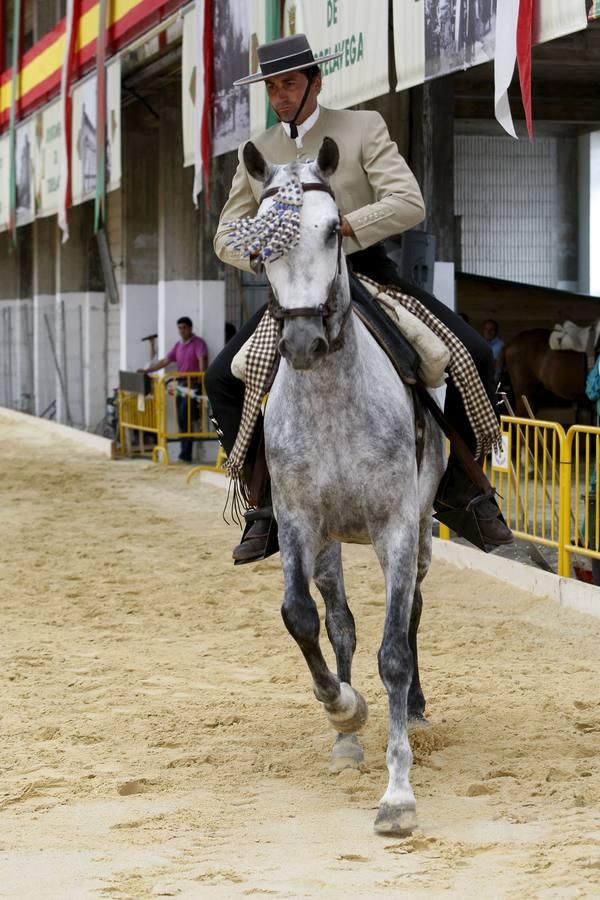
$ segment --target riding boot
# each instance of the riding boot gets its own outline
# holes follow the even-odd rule
[[[254,465],[246,468],[244,479],[248,495],[253,506],[244,515],[246,525],[240,542],[231,552],[236,565],[255,561],[266,558],[279,550],[277,535],[277,524],[274,518],[271,497],[270,478],[266,462],[264,440],[261,435]]]
[[[493,491],[485,493],[470,480],[459,460],[452,453],[445,473],[440,483],[434,505],[437,519],[481,549],[487,551],[512,542],[513,537],[494,498]]]

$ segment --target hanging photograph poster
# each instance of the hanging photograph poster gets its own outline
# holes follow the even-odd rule
[[[494,58],[496,0],[425,0],[425,50],[426,64],[425,69],[426,79],[441,76],[489,61]]]
[[[235,80],[246,75],[248,71],[249,45],[249,9],[247,0],[213,0],[214,20],[214,89],[213,112],[213,155],[217,156],[237,149],[241,142],[249,138],[249,93],[248,86],[232,87]]]
[[[32,221],[35,213],[34,196],[34,120],[30,119],[18,126],[16,130],[16,212],[18,225],[26,224]]]
[[[72,204],[76,205],[94,197],[96,186],[96,146],[97,142],[96,123],[96,74],[74,86],[72,106],[72,135],[71,180]],[[120,107],[121,73],[120,60],[118,59],[107,66],[106,83],[107,121],[106,174],[106,183],[107,191],[112,191],[120,186],[121,174],[121,118]]]

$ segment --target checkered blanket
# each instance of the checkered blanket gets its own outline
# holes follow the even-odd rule
[[[447,369],[463,400],[466,412],[477,441],[476,458],[484,456],[493,448],[500,448],[501,442],[499,424],[472,358],[462,342],[418,300],[400,291],[397,287],[387,285],[383,287],[365,276],[359,275],[360,280],[397,300],[410,312],[429,327],[446,346],[451,354]],[[246,360],[246,387],[241,422],[236,441],[225,465],[232,477],[239,480],[269,380],[276,362],[280,335],[279,324],[267,311],[259,324],[249,345]],[[382,308],[389,314],[389,309],[382,303]]]

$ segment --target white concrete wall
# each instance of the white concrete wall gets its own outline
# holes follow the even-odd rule
[[[28,412],[33,412],[33,308],[31,299],[7,299],[0,301],[0,402],[11,408]]]
[[[34,411],[36,416],[41,416],[57,398],[56,372],[52,352],[51,342],[48,333],[48,327],[53,340],[55,340],[56,323],[55,310],[56,301],[54,294],[35,295],[33,302],[33,319],[34,375]]]
[[[93,430],[104,415],[106,402],[105,371],[106,348],[105,297],[104,292],[68,292],[56,297],[55,312],[56,351],[66,392],[66,398],[58,374],[56,374],[57,422]],[[64,317],[60,305],[64,303]]]
[[[150,334],[158,334],[158,287],[154,285],[132,285],[124,284],[121,289],[120,334],[120,369],[133,371],[149,365],[149,342],[142,342],[142,338]]]
[[[206,341],[209,352],[209,362],[213,360],[224,345],[225,309],[225,285],[223,281],[160,281],[158,287],[158,318],[159,356],[164,356],[179,339],[177,327],[177,319],[182,316],[188,316],[192,319],[195,333]]]
[[[106,308],[107,304],[104,292],[88,292],[84,312],[84,421],[87,429],[94,430],[106,413]]]

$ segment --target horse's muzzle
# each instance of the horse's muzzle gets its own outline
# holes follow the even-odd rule
[[[309,370],[315,367],[319,362],[329,352],[329,343],[326,336],[323,318],[316,317],[290,319],[285,322],[281,339],[279,343],[279,350],[282,357],[287,360],[294,369],[301,370]]]

